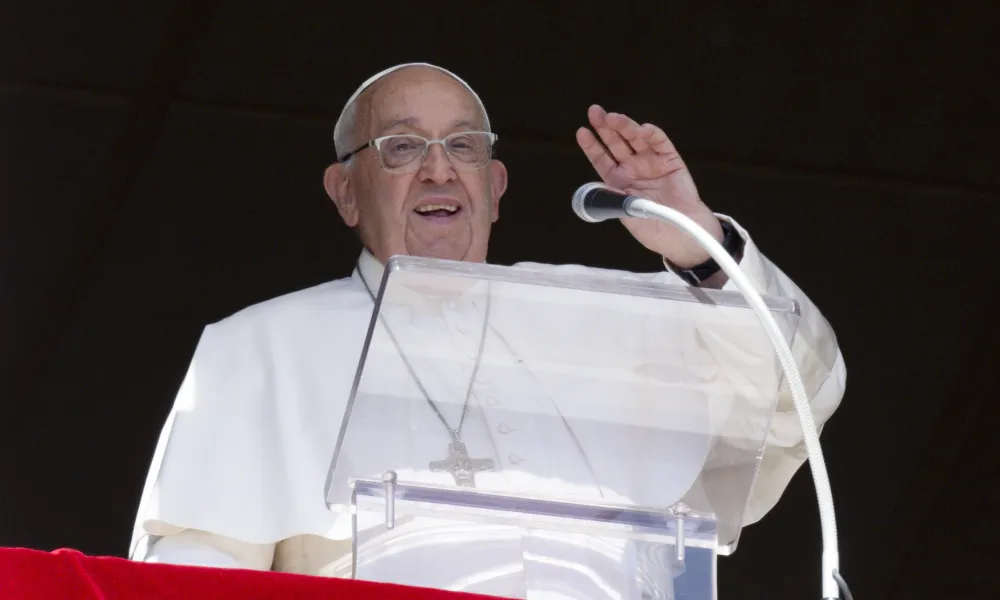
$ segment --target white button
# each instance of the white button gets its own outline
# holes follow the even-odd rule
[[[505,423],[500,423],[497,428],[499,432],[500,433],[505,435],[511,432],[513,430]]]
[[[493,396],[488,396],[486,400],[487,404],[491,406],[496,406],[498,403],[497,399]]]
[[[513,464],[519,464],[524,461],[523,460],[519,455],[515,453],[511,453],[508,457],[509,462]]]
[[[465,323],[459,322],[456,326],[457,331],[460,333],[465,334],[469,332],[469,328]]]

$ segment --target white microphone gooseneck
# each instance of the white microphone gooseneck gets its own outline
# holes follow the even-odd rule
[[[821,522],[823,547],[822,564],[822,596],[824,600],[840,598],[840,584],[850,600],[850,594],[839,572],[839,556],[836,520],[831,486],[807,394],[792,353],[777,324],[750,279],[717,240],[691,219],[678,211],[646,199],[610,192],[609,194],[619,194],[619,215],[611,215],[611,207],[601,207],[607,214],[596,215],[589,213],[584,198],[593,199],[595,190],[606,186],[590,183],[580,188],[574,196],[573,209],[584,221],[594,222],[615,216],[629,216],[637,218],[657,218],[674,224],[693,237],[711,256],[745,297],[766,331],[789,383],[801,426],[816,490]]]

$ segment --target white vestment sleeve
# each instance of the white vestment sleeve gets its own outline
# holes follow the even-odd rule
[[[798,303],[799,317],[791,348],[808,395],[816,427],[820,431],[840,404],[846,386],[846,369],[833,329],[813,302],[791,279],[761,253],[747,231],[727,215],[716,215],[731,224],[746,242],[739,265],[760,294],[788,298]],[[801,429],[789,387],[785,381],[781,386],[770,427],[756,439],[766,438],[765,448],[747,506],[742,506],[742,497],[749,484],[742,473],[734,473],[726,468],[707,468],[701,479],[702,490],[722,514],[743,511],[742,526],[756,522],[774,507],[795,474],[808,458]],[[737,328],[729,327],[725,321],[699,323],[696,327],[701,348],[693,348],[691,344],[681,344],[691,360],[685,359],[685,367],[693,369],[708,364],[717,371],[712,377],[724,377],[728,374],[749,374],[756,378],[751,385],[774,380],[774,373],[749,369],[746,358],[757,359],[763,350],[772,356],[771,348],[762,345],[763,327],[754,327],[753,340],[741,339],[749,322],[740,317]],[[635,273],[570,265],[555,267],[562,272],[579,272],[598,271],[670,285],[689,285],[664,263],[666,270],[654,273]],[[731,418],[730,427],[742,428],[738,414]],[[518,264],[536,269],[552,266],[526,262]],[[728,439],[737,443],[752,439],[757,431],[741,440],[738,435]],[[721,289],[739,293],[738,288],[730,281]],[[670,344],[675,331],[660,332]],[[726,381],[723,385],[727,387],[738,382]],[[777,365],[775,356],[767,366]],[[759,392],[768,388],[758,386],[755,391]]]
[[[800,311],[796,333],[791,348],[809,398],[815,424],[820,432],[841,402],[846,387],[846,367],[833,329],[813,302],[792,280],[760,252],[747,232],[728,216],[717,215],[733,225],[746,242],[740,267],[749,276],[759,294],[790,298],[798,303]],[[775,506],[794,475],[808,458],[799,419],[786,379],[781,387],[755,484],[743,520],[744,526],[758,521]],[[724,365],[728,360],[737,363],[742,359],[739,340],[734,340],[730,331],[712,326],[698,329],[714,359]],[[722,289],[738,291],[737,287],[729,280]],[[715,485],[724,486],[724,469]]]

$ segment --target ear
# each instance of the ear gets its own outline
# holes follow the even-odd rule
[[[353,196],[349,178],[346,171],[347,167],[341,163],[334,163],[325,170],[323,182],[325,191],[334,203],[342,219],[347,226],[353,228],[358,224],[359,218],[358,208]]]
[[[492,204],[491,208],[492,214],[492,221],[495,222],[499,219],[499,203],[501,198],[507,189],[508,177],[507,170],[504,164],[498,160],[492,160],[488,168],[490,169],[489,180],[491,190]]]

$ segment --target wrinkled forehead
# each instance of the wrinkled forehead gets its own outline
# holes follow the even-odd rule
[[[485,116],[478,99],[467,87],[446,74],[426,68],[411,68],[391,74],[373,85],[362,98],[366,106],[362,111],[365,115],[370,135],[376,135],[391,129],[406,129],[432,134],[461,128],[481,130],[488,126]]]
[[[390,90],[399,87],[400,76],[407,75],[412,79],[417,75],[423,75],[428,78],[432,75],[438,75],[462,87],[478,109],[476,121],[483,130],[490,131],[490,122],[484,106],[477,94],[465,81],[447,69],[428,63],[415,62],[397,65],[374,75],[364,82],[351,96],[345,104],[334,128],[334,140],[339,144],[349,135],[351,130],[355,130],[360,126],[368,128],[370,116],[369,105],[374,92],[385,89],[385,83],[396,82],[395,86],[390,86]],[[338,152],[348,151],[338,145]]]

